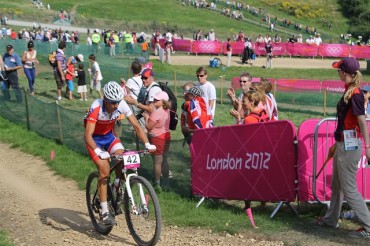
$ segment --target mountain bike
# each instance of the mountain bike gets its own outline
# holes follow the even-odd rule
[[[140,159],[146,154],[148,154],[148,150],[141,150],[137,151],[125,151],[120,155],[112,156],[110,163],[110,175],[108,179],[107,201],[110,212],[114,218],[124,211],[127,225],[131,235],[137,244],[144,246],[155,245],[159,239],[161,231],[162,221],[160,206],[157,196],[151,184],[143,177],[138,175],[138,169],[140,166]],[[99,173],[96,171],[91,173],[88,177],[86,185],[86,198],[89,215],[96,231],[105,235],[109,234],[112,230],[114,226],[106,226],[102,220],[100,201],[98,190],[98,183]],[[119,178],[119,186],[114,188],[114,180],[111,180],[112,174],[116,168],[122,169],[122,174]]]

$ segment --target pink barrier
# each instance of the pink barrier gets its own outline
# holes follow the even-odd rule
[[[298,170],[298,196],[300,201],[315,201],[314,193],[316,194],[316,198],[321,201],[330,201],[331,191],[332,165],[332,160],[330,160],[316,180],[316,183],[313,183],[314,173],[314,131],[318,122],[322,119],[312,119],[305,121],[299,126],[298,135],[298,162],[297,166]],[[322,167],[327,155],[329,149],[335,142],[333,133],[336,126],[336,120],[330,120],[321,124],[318,129],[317,154],[316,171],[315,175],[317,175]],[[357,182],[358,188],[363,197],[368,201],[370,198],[370,189],[367,189],[367,180],[370,180],[370,169],[366,167],[367,161],[363,151],[363,156],[358,165]],[[367,126],[370,126],[369,121]]]
[[[370,58],[370,46],[351,46],[351,56],[357,58]]]
[[[318,55],[318,48],[316,45],[312,45],[296,43],[292,44],[293,43],[286,43],[286,54],[292,56],[297,56],[314,57]]]
[[[191,50],[192,44],[192,40],[176,39],[174,39],[173,42],[173,49],[176,51],[180,51],[189,52],[193,51]]]
[[[285,43],[281,43],[275,44],[277,43],[272,43],[273,51],[273,55],[276,56],[281,56],[286,55],[286,45]],[[255,51],[256,55],[266,55],[265,44],[258,44],[256,43],[255,47]]]
[[[239,55],[243,53],[244,47],[244,42],[240,41],[236,41],[238,42],[231,42],[232,51],[232,55]],[[223,54],[226,55],[227,55],[227,51],[226,46],[227,46],[227,42],[223,42],[222,46]]]
[[[322,82],[322,88],[323,90],[327,90],[328,92],[337,93],[344,93],[345,88],[344,87],[344,82],[343,82],[339,80],[325,80],[323,81]]]
[[[295,200],[296,194],[295,188],[296,170],[296,148],[294,141],[296,135],[295,130],[295,126],[289,121],[281,120],[283,121],[268,122],[262,124],[238,125],[218,127],[198,130],[194,133],[190,147],[191,159],[191,176],[192,190],[193,194],[199,195],[205,197],[244,200],[289,201],[291,202]]]
[[[322,57],[346,57],[350,56],[351,52],[351,48],[350,45],[346,44],[323,44],[319,46],[319,48],[318,55]]]
[[[192,52],[196,54],[222,54],[222,42],[216,41],[193,41],[192,44]]]
[[[317,80],[294,79],[278,79],[277,82],[277,86],[279,86],[279,91],[294,91],[298,89],[318,91],[321,91],[321,81]]]

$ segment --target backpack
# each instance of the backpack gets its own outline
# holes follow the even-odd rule
[[[168,82],[158,82],[159,85],[161,89],[167,93],[169,97],[169,101],[171,105],[170,112],[170,122],[169,129],[172,130],[176,130],[176,127],[178,123],[177,106],[177,99],[175,95],[172,91],[168,86]]]
[[[62,41],[65,42],[67,41],[67,37],[65,33],[62,37]]]
[[[169,129],[172,130],[176,130],[176,127],[178,123],[177,106],[177,99],[175,95],[172,91],[168,86],[168,82],[157,82],[158,84],[159,85],[155,84],[153,86],[158,86],[162,89],[161,90],[166,92],[167,93],[169,97],[169,101],[171,105],[170,112],[170,124]],[[139,93],[137,100],[140,103],[144,103],[148,99],[149,93],[144,86],[142,86]]]
[[[248,115],[249,117],[249,115],[257,119],[259,123],[260,122],[266,122],[270,120],[268,115],[266,111],[267,110],[262,109],[264,110],[262,110],[258,113],[252,112]]]
[[[56,51],[54,51],[48,55],[48,59],[50,66],[52,66],[54,69],[57,65],[56,55]]]

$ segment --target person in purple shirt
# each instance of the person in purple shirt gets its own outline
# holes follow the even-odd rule
[[[17,70],[23,68],[23,66],[20,58],[18,54],[14,53],[14,49],[12,45],[8,44],[6,48],[7,52],[3,55],[4,67],[5,67],[6,75],[8,79],[4,81],[5,85],[5,90],[3,91],[5,100],[10,100],[10,95],[9,90],[10,86],[12,87],[15,93],[16,98],[17,102],[22,102],[22,95],[19,86]]]

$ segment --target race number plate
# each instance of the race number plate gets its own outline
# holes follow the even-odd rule
[[[126,169],[130,169],[139,168],[140,166],[140,157],[138,153],[133,151],[123,152],[123,157],[124,165]]]

